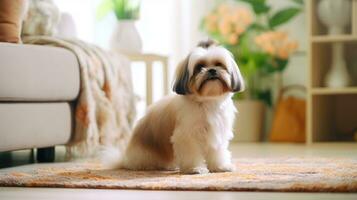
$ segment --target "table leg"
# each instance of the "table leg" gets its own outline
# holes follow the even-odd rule
[[[169,60],[165,59],[163,61],[163,79],[164,89],[163,87],[164,91],[164,95],[168,95],[169,93],[169,70],[168,61]]]
[[[147,107],[153,103],[153,99],[152,86],[153,82],[152,84],[152,77],[153,79],[152,75],[153,71],[152,66],[152,62],[148,62],[144,63],[146,64],[146,71],[147,69],[146,78],[146,103]]]

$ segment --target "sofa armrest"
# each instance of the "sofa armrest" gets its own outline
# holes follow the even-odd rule
[[[73,100],[78,96],[80,85],[80,75],[78,61],[75,55],[70,51],[66,49],[55,47],[35,45],[31,45],[4,43],[0,43],[0,101],[69,101]]]

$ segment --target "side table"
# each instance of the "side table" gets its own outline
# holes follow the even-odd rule
[[[146,105],[148,106],[152,104],[153,102],[153,63],[155,62],[159,62],[162,64],[163,70],[163,91],[166,96],[169,92],[169,74],[168,57],[166,56],[156,54],[144,53],[142,54],[126,54],[126,55],[131,62],[142,62],[145,64],[146,68]]]

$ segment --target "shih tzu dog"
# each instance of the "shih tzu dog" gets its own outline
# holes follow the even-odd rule
[[[238,92],[244,90],[244,82],[238,67],[232,55],[228,50],[211,40],[207,40],[199,43],[197,47],[179,64],[173,89],[177,94],[163,99],[151,106],[145,116],[137,123],[130,142],[119,163],[120,168],[139,170],[178,169],[183,173],[194,174],[199,173],[232,171],[234,167],[231,162],[231,154],[228,149],[229,141],[233,138],[232,125],[236,111],[231,98],[233,92]]]

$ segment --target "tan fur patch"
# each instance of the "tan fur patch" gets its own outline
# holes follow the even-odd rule
[[[170,139],[173,133],[175,125],[175,112],[172,108],[174,106],[169,106],[169,102],[165,102],[167,105],[162,106],[161,112],[150,112],[139,122],[134,131],[131,145],[140,145],[141,147],[146,149],[154,154],[164,162],[172,162],[174,157],[173,152],[173,148]]]

